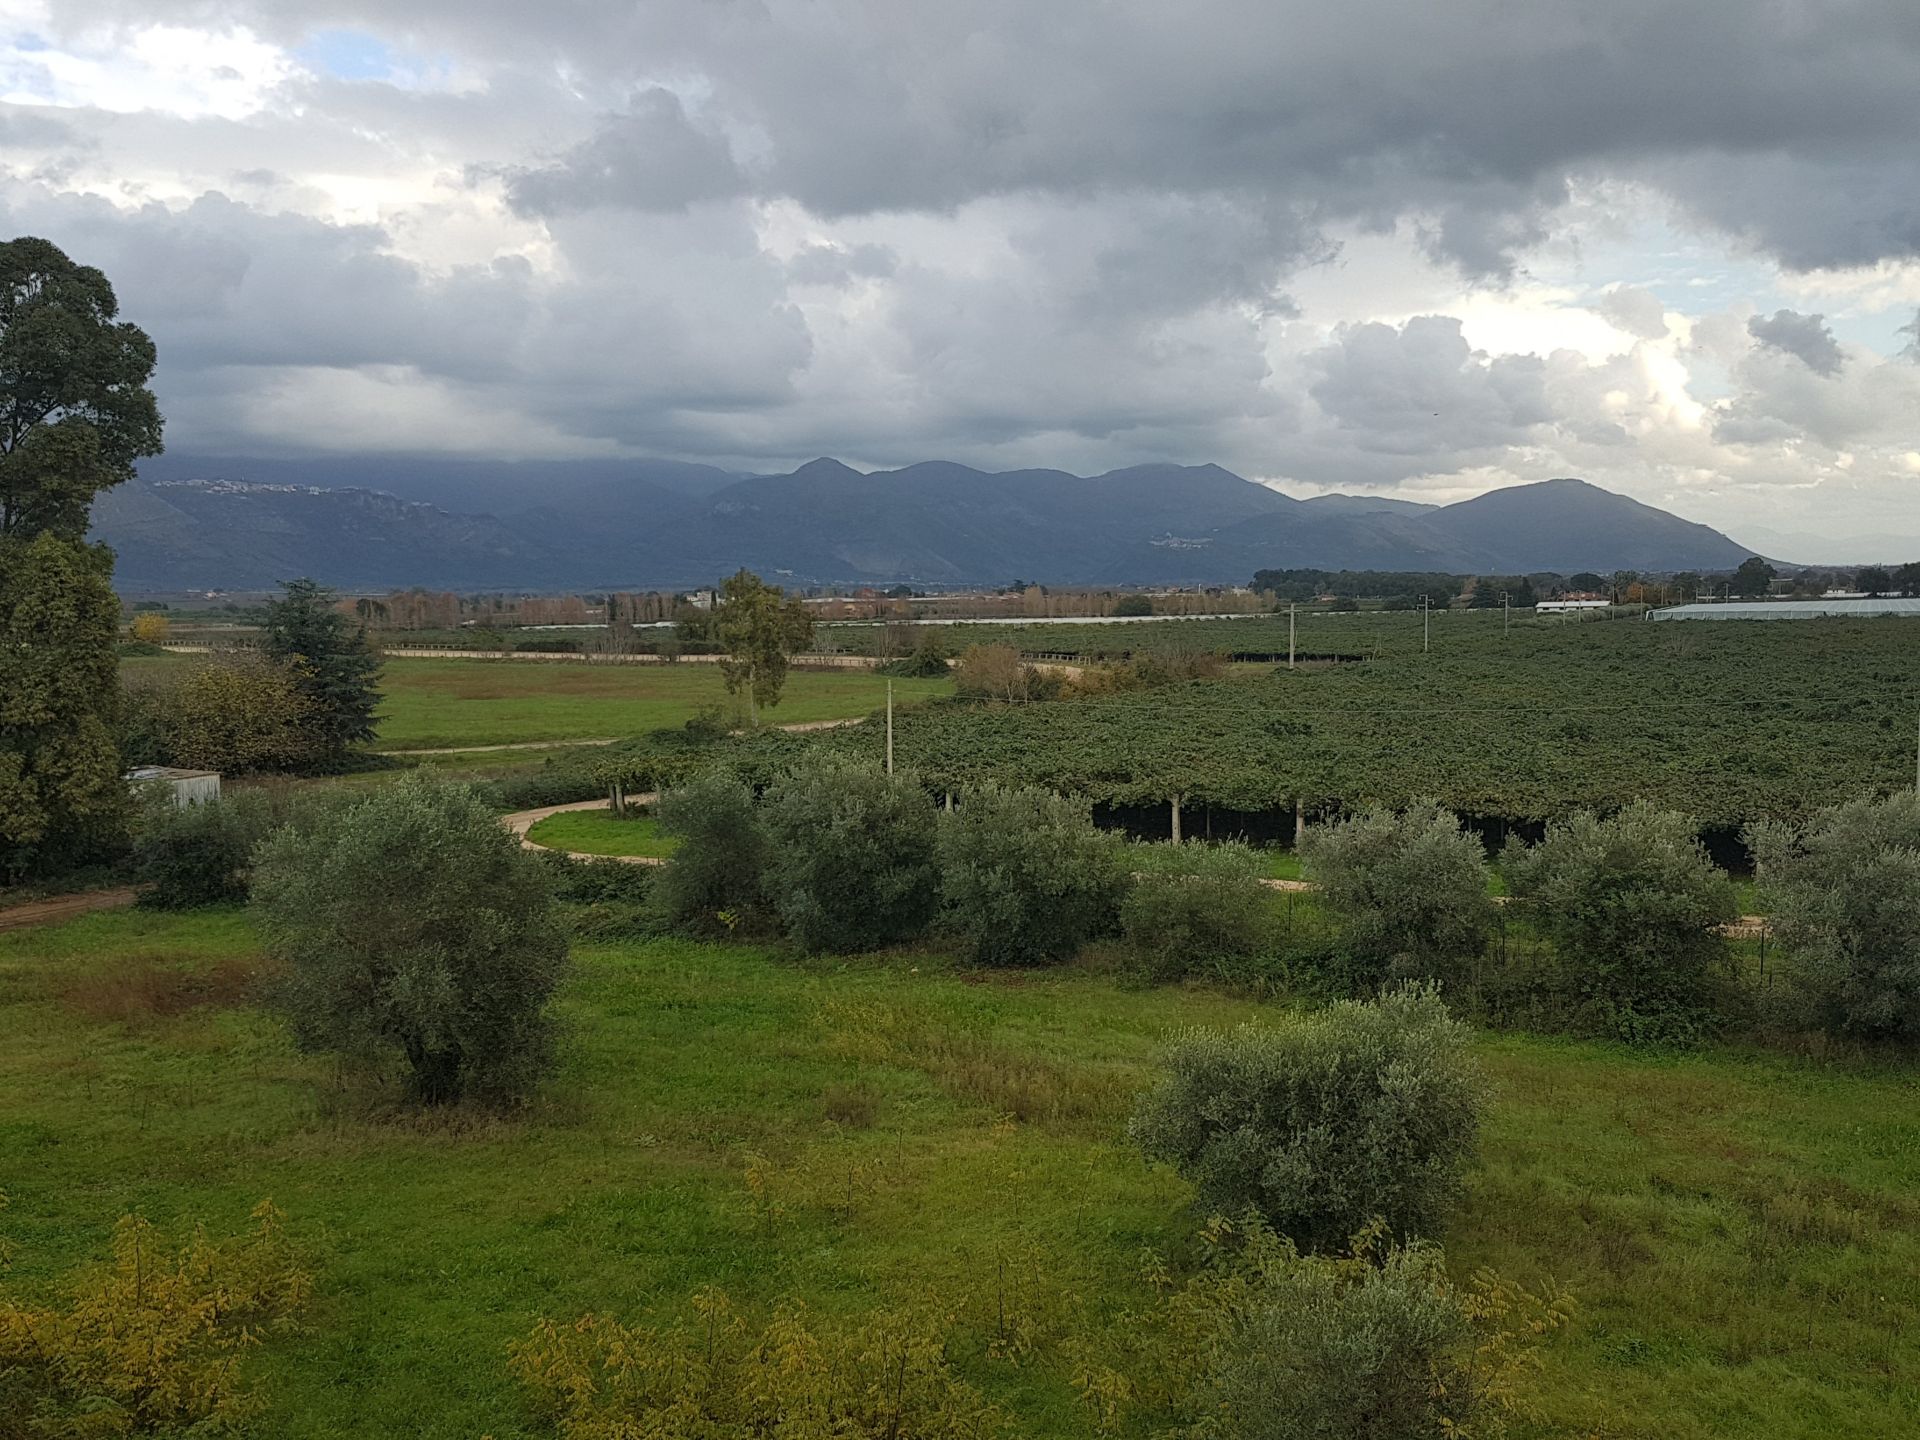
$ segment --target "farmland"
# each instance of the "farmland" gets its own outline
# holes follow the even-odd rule
[[[463,660],[406,659],[390,661],[383,669],[377,747],[390,750],[469,747],[616,738],[679,725],[710,706],[731,718],[738,707],[716,665],[651,666]],[[786,724],[861,717],[885,703],[887,680],[862,671],[793,671],[780,704],[766,713],[768,722]],[[896,703],[905,704],[950,692],[950,683],[938,680],[895,679]],[[123,673],[144,680],[192,662],[182,658],[123,660]]]
[[[369,1106],[322,1061],[300,1058],[251,997],[256,947],[242,914],[216,911],[180,919],[125,913],[0,939],[0,1076],[11,1101],[0,1139],[16,1285],[38,1287],[101,1250],[116,1215],[136,1207],[156,1222],[238,1228],[252,1203],[270,1194],[316,1257],[320,1292],[304,1333],[273,1339],[256,1360],[276,1436],[541,1434],[505,1368],[505,1347],[542,1315],[674,1319],[701,1285],[719,1285],[747,1305],[798,1296],[829,1316],[932,1285],[957,1298],[964,1370],[1029,1435],[1090,1435],[1061,1365],[1043,1355],[1016,1365],[983,1354],[993,1300],[984,1281],[1004,1255],[1046,1254],[1017,1304],[1055,1286],[1080,1296],[1098,1329],[1143,1299],[1141,1247],[1178,1248],[1189,1229],[1182,1183],[1120,1144],[1120,1125],[1170,1032],[1283,1012],[1201,987],[1140,991],[1085,967],[984,986],[931,952],[822,969],[755,949],[667,941],[584,947],[563,1003],[573,1035],[560,1076],[523,1120],[432,1121]],[[1566,1285],[1580,1316],[1529,1387],[1547,1435],[1821,1437],[1899,1434],[1914,1423],[1920,1322],[1920,1159],[1911,1143],[1912,1078],[1729,1051],[1654,1058],[1603,1045],[1502,1035],[1479,1043],[1501,1090],[1466,1206],[1446,1236],[1453,1262]],[[757,1200],[746,1173],[757,1162],[772,1177]]]
[[[1435,616],[1432,653],[1421,654],[1418,615],[1320,616],[1300,644],[1365,655],[1365,660],[1315,670],[1277,671],[1095,699],[968,712],[942,706],[903,719],[896,752],[941,788],[987,777],[1038,783],[1114,804],[1187,803],[1255,813],[1301,806],[1309,813],[1431,796],[1468,815],[1534,820],[1643,798],[1692,812],[1705,824],[1733,828],[1765,815],[1794,816],[1838,799],[1913,784],[1920,705],[1920,634],[1896,620],[1711,626],[1522,622],[1504,630],[1498,612]],[[1272,621],[1193,622],[1194,636],[1216,645],[1210,626],[1231,628],[1236,648]],[[850,734],[825,742],[871,753],[874,737]],[[1186,628],[1178,623],[1132,628],[1166,635]]]

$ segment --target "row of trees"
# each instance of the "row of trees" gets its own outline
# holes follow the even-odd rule
[[[1735,885],[1702,849],[1693,818],[1637,804],[1611,816],[1577,815],[1554,827],[1537,847],[1510,842],[1499,867],[1518,905],[1517,919],[1551,943],[1553,960],[1545,985],[1592,1027],[1632,1040],[1690,1040],[1731,1023],[1751,1006],[1733,982],[1727,925],[1739,915]],[[1773,1017],[1778,1023],[1871,1042],[1920,1040],[1920,796],[1906,792],[1825,809],[1802,824],[1767,822],[1749,831],[1776,956]],[[1303,857],[1363,984],[1394,978],[1425,978],[1466,990],[1478,980],[1495,931],[1508,923],[1491,898],[1482,843],[1446,811],[1426,805],[1398,812],[1379,810],[1307,833]]]

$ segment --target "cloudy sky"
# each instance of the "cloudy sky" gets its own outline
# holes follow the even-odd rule
[[[127,314],[156,336],[172,451],[224,455],[404,452],[534,457],[661,455],[767,471],[826,452],[867,468],[934,458],[1091,471],[1143,460],[1215,461],[1298,494],[1361,489],[1439,501],[1560,474],[1582,476],[1807,560],[1920,550],[1920,13],[1913,0],[1341,0],[546,0],[0,0],[0,233],[44,234],[115,279]]]

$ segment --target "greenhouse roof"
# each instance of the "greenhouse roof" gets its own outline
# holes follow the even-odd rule
[[[1843,617],[1920,616],[1920,598],[1896,597],[1874,597],[1853,599],[1789,599],[1745,602],[1697,603],[1652,610],[1647,617],[1653,620],[1787,620]]]

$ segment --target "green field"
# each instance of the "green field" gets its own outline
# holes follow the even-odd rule
[[[642,856],[663,858],[672,854],[678,842],[660,833],[656,821],[649,816],[617,817],[607,811],[579,811],[556,814],[536,823],[528,832],[528,839],[556,850],[601,856]]]
[[[682,724],[703,708],[715,705],[730,714],[737,708],[716,665],[657,666],[411,659],[390,661],[383,671],[378,745],[384,749],[432,748],[628,736]],[[859,671],[811,672],[790,672],[781,703],[763,713],[765,723],[786,724],[864,716],[885,703],[887,679]],[[898,679],[892,681],[897,705],[950,692],[949,681]]]
[[[1127,1111],[1169,1034],[1193,1023],[1284,1022],[1285,1011],[1203,988],[1136,989],[1089,969],[992,977],[950,972],[936,953],[808,966],[758,950],[666,942],[582,948],[562,1006],[571,1031],[562,1072],[523,1120],[450,1122],[382,1112],[342,1086],[332,1063],[296,1056],[279,1024],[250,1003],[254,943],[241,913],[171,917],[125,912],[0,937],[0,1178],[12,1201],[0,1224],[21,1249],[4,1283],[36,1294],[103,1251],[114,1219],[135,1208],[161,1224],[235,1231],[263,1195],[283,1207],[315,1260],[319,1290],[303,1333],[272,1338],[249,1362],[272,1407],[256,1432],[286,1438],[542,1434],[504,1368],[504,1347],[542,1316],[680,1317],[693,1290],[717,1284],[748,1306],[796,1296],[829,1315],[933,1287],[956,1309],[958,1367],[1009,1411],[1014,1436],[1089,1436],[1060,1358],[1043,1349],[1018,1366],[985,1357],[1000,1261],[1016,1256],[1015,1307],[1071,1290],[1096,1335],[1148,1296],[1138,1270],[1143,1247],[1179,1252],[1192,1228],[1182,1181],[1141,1161],[1121,1137]],[[1665,1059],[1592,1043],[1496,1036],[1478,1046],[1501,1089],[1465,1207],[1445,1239],[1458,1273],[1486,1263],[1529,1283],[1554,1278],[1577,1297],[1580,1316],[1530,1385],[1542,1419],[1517,1434],[1681,1439],[1897,1436],[1920,1423],[1920,1163],[1914,1077],[1724,1050]],[[766,1184],[757,1201],[745,1181],[754,1155]]]
[[[380,710],[377,749],[419,749],[622,738],[682,724],[704,708],[717,706],[732,719],[742,707],[725,690],[722,674],[714,665],[589,665],[573,662],[396,659],[385,664],[380,682],[385,698]],[[888,680],[863,671],[792,671],[780,704],[763,712],[765,724],[787,724],[863,717],[884,705]],[[897,706],[952,692],[945,679],[896,678],[892,681]],[[191,663],[191,657],[122,660],[122,672],[131,679],[149,680]]]

